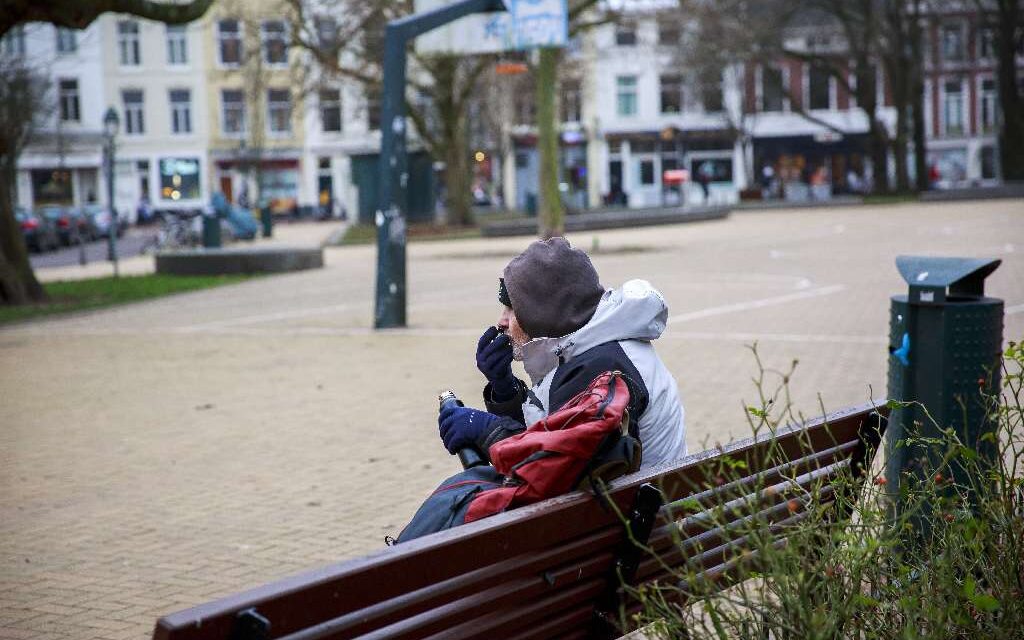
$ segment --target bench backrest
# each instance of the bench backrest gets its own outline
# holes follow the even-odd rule
[[[158,621],[153,637],[159,640],[271,638],[307,639],[320,638],[515,638],[594,637],[619,621],[618,612],[636,605],[620,599],[618,574],[633,574],[632,583],[654,581],[667,575],[661,561],[632,554],[622,518],[655,484],[666,502],[657,512],[648,544],[673,564],[689,563],[705,575],[729,575],[734,569],[735,551],[743,545],[732,526],[709,528],[692,501],[711,506],[725,492],[775,485],[773,491],[761,492],[760,512],[774,522],[801,517],[784,489],[795,484],[820,492],[827,501],[831,478],[848,472],[857,478],[878,444],[885,420],[875,405],[866,405],[836,413],[803,426],[734,443],[619,479],[610,486],[604,499],[577,492],[385,549],[368,556],[329,566],[167,616]],[[722,457],[744,461],[745,477],[718,487]],[[748,514],[737,508],[735,526]]]

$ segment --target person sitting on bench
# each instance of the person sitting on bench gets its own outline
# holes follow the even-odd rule
[[[642,444],[642,468],[683,457],[686,453],[684,437],[684,412],[675,380],[650,344],[664,332],[669,311],[662,295],[644,280],[630,280],[618,289],[604,289],[589,257],[562,237],[536,241],[507,264],[499,281],[498,299],[503,306],[497,326],[489,327],[479,339],[476,358],[478,368],[488,380],[483,392],[486,411],[458,406],[445,407],[439,415],[440,435],[445,447],[452,453],[471,446],[486,457],[491,444],[515,434],[558,409],[606,371],[621,371],[630,391],[630,431]],[[532,389],[512,374],[512,359],[522,361],[533,383]]]

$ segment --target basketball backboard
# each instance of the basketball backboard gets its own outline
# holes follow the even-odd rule
[[[568,39],[567,0],[505,0],[508,11],[467,16],[417,38],[416,47],[419,53],[446,53],[477,54],[529,49],[541,47],[564,47]],[[415,5],[418,14],[450,3],[450,0],[416,0]]]

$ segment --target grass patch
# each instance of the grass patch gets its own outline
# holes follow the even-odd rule
[[[0,324],[15,322],[46,316],[107,307],[179,293],[241,282],[254,276],[247,275],[197,276],[178,276],[158,274],[115,278],[107,277],[74,281],[62,281],[44,284],[51,301],[45,304],[8,307],[0,307]]]

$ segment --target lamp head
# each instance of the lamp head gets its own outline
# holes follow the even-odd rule
[[[111,138],[115,137],[118,133],[119,129],[119,117],[116,110],[112,107],[109,107],[106,112],[103,120],[105,133],[106,137]]]

